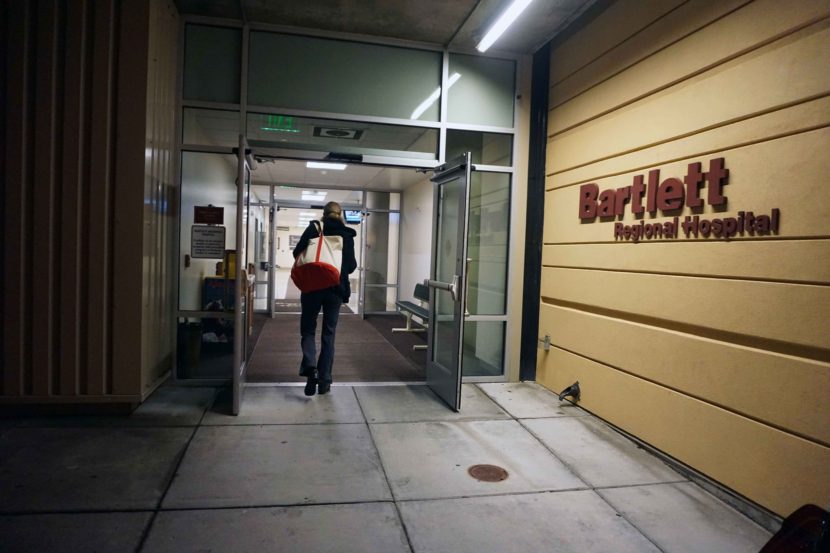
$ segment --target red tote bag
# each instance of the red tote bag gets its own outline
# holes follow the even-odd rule
[[[340,282],[340,268],[342,264],[343,240],[342,236],[324,236],[322,226],[319,221],[313,221],[317,228],[319,236],[311,239],[305,250],[298,255],[292,268],[291,273],[292,280],[301,292],[305,293],[337,286]]]

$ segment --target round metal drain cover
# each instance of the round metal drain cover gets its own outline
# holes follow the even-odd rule
[[[489,482],[499,482],[507,479],[509,475],[506,470],[498,466],[486,464],[472,465],[468,470],[469,474],[474,478],[480,481]]]

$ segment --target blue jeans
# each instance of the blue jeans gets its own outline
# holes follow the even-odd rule
[[[301,345],[303,356],[300,368],[300,376],[310,376],[310,371],[317,367],[319,382],[329,383],[333,380],[331,375],[334,356],[335,333],[339,315],[342,299],[337,288],[333,288],[301,294],[301,304],[302,308],[300,325],[301,335]],[[321,340],[321,348],[319,359],[316,358],[316,347],[315,338],[317,322],[317,317],[322,307],[323,313],[323,322]]]

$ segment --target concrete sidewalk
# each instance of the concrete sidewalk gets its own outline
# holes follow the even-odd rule
[[[436,552],[650,552],[755,553],[771,537],[769,533],[597,419],[533,383],[464,385],[461,413],[453,413],[424,386],[334,386],[330,395],[305,398],[301,387],[249,387],[240,417],[227,416],[227,393],[208,388],[162,387],[130,417],[74,417],[7,420],[0,422],[0,488],[5,496],[0,507],[0,549],[4,552],[128,552]],[[467,469],[476,464],[496,465],[507,471],[507,479],[486,483],[471,477]]]

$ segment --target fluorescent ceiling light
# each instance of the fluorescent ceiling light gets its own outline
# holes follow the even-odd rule
[[[515,0],[499,18],[487,32],[481,41],[477,46],[477,50],[484,53],[506,30],[518,17],[531,2],[533,0]]]
[[[315,192],[317,191],[310,191],[304,190],[301,194],[302,200],[321,201],[325,199],[328,193],[324,191]]]
[[[307,168],[318,169],[342,170],[346,170],[347,164],[335,163],[317,162],[309,161],[307,164]]]
[[[412,113],[410,119],[412,120],[416,120],[421,117],[421,115],[439,99],[441,92],[441,87],[439,87],[429,95],[422,103],[418,105]],[[455,72],[448,78],[447,89],[448,89],[459,80],[462,74]]]

